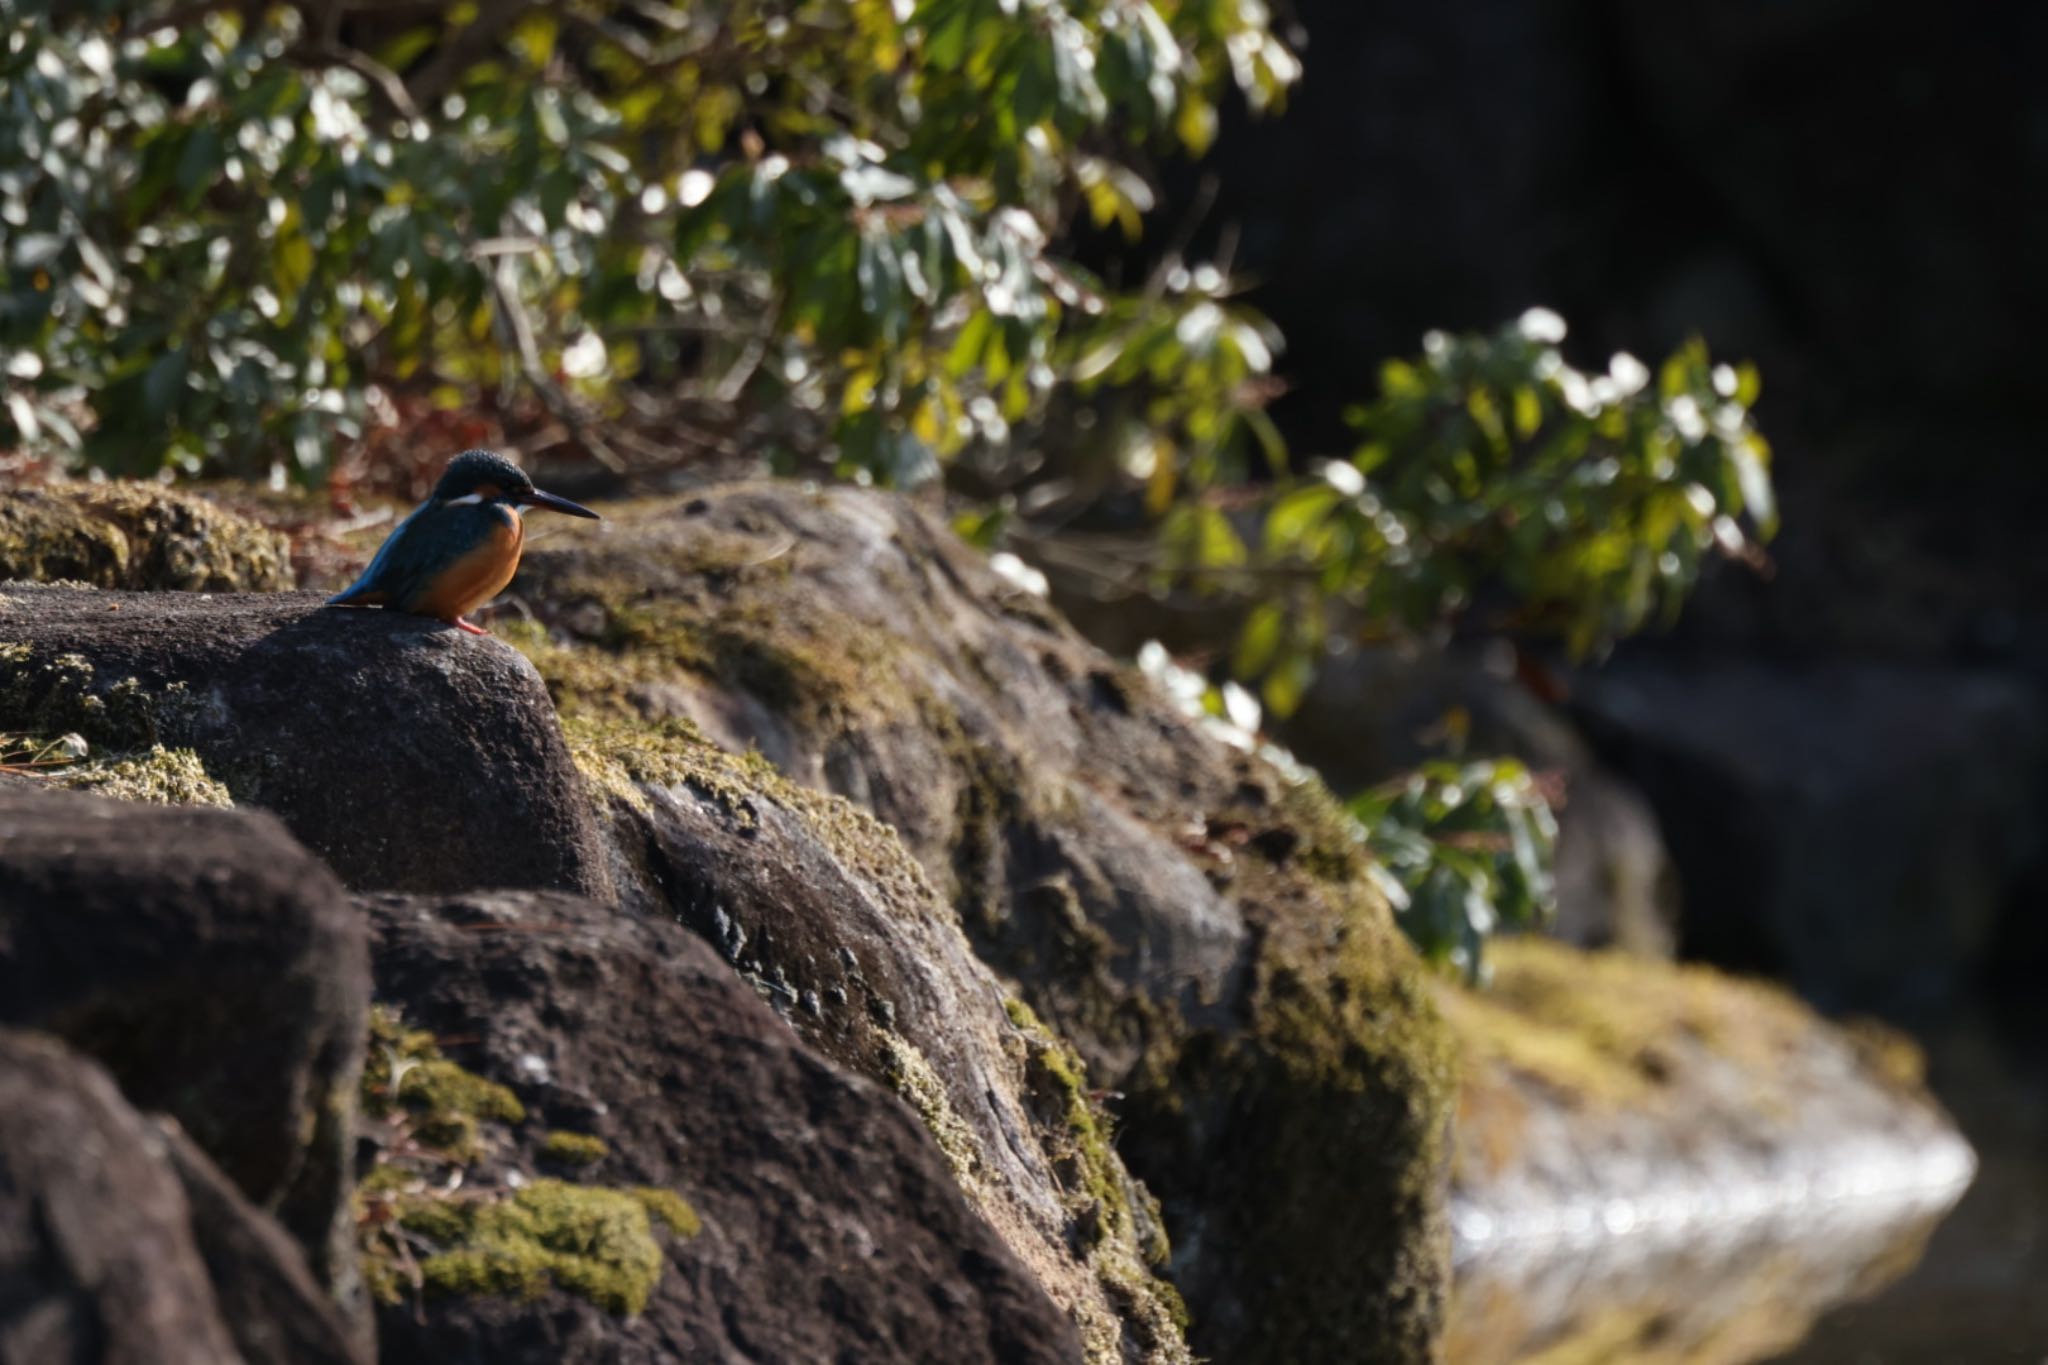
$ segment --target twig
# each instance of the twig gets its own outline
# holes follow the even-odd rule
[[[516,283],[511,277],[512,259],[501,255],[489,274],[495,306],[494,317],[511,335],[512,346],[519,358],[522,374],[554,417],[561,422],[591,456],[613,473],[625,474],[627,465],[591,428],[572,396],[563,391],[545,371],[531,322],[517,296]]]

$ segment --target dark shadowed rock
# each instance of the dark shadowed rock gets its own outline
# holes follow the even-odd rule
[[[0,728],[52,732],[74,730],[114,748],[156,743],[192,749],[239,804],[270,808],[351,886],[374,889],[455,890],[484,884],[599,891],[589,815],[540,681],[515,651],[432,621],[382,611],[326,609],[315,595],[131,594],[15,585],[0,587]]]
[[[159,807],[11,786],[0,790],[0,1022],[54,1033],[109,1068],[132,1105],[172,1113],[250,1201],[275,1213],[343,1304],[358,1296],[346,1194],[350,1112],[360,1063],[368,986],[363,931],[332,875],[263,813]]]
[[[340,1321],[289,1236],[252,1206],[172,1122],[139,1117],[99,1066],[46,1035],[0,1029],[0,1365],[235,1365],[367,1365],[370,1355],[351,1346]]]
[[[172,1119],[158,1118],[155,1123],[164,1158],[182,1186],[191,1215],[192,1237],[228,1329],[247,1365],[366,1365],[371,1355],[366,1343],[359,1347],[331,1301],[314,1279],[299,1248],[277,1222],[252,1206]]]
[[[1321,788],[1213,740],[904,500],[855,491],[743,486],[616,512],[599,536],[572,529],[529,555],[517,590],[555,633],[520,635],[547,677],[572,735],[611,726],[615,766],[663,718],[682,718],[734,750],[752,745],[795,781],[849,797],[894,827],[985,959],[1087,1060],[1090,1084],[1120,1091],[1118,1151],[1163,1200],[1176,1251],[1172,1272],[1193,1306],[1195,1348],[1229,1359],[1426,1360],[1440,1319],[1448,1256],[1441,1201],[1449,1084],[1447,1046],[1412,956],[1368,876],[1355,830]],[[844,907],[777,917],[778,878],[726,852],[782,833],[746,801],[721,814],[730,779],[688,757],[669,773],[650,763],[635,773],[652,839],[629,848],[619,877],[683,913],[742,966],[793,997],[792,1019],[812,1037],[832,1026],[805,1023],[810,998],[860,1000],[891,937]],[[907,956],[892,971],[915,986]]]
[[[640,918],[565,896],[491,893],[438,902],[389,896],[361,900],[373,926],[376,991],[412,1023],[444,1039],[452,1061],[517,1092],[524,1119],[487,1125],[467,1171],[463,1197],[489,1201],[552,1170],[550,1134],[600,1140],[571,1178],[589,1187],[654,1187],[687,1201],[701,1226],[671,1230],[644,1312],[622,1317],[555,1284],[534,1298],[438,1293],[392,1305],[381,1319],[385,1365],[772,1360],[1069,1362],[1082,1354],[1074,1328],[962,1196],[946,1160],[910,1108],[814,1054],[702,941],[666,919]]]
[[[162,1138],[126,1104],[103,1070],[48,1037],[0,1029],[0,1365],[97,1365],[115,1361],[146,1365],[231,1365],[242,1360],[229,1335],[191,1235],[189,1209],[176,1177],[161,1158]]]
[[[1579,718],[1602,755],[1644,789],[1664,822],[1687,894],[1682,943],[1690,955],[1787,979],[1823,1008],[1871,1010],[1897,1018],[1932,1012],[1965,993],[1993,950],[1999,918],[2016,905],[2031,912],[2030,887],[2048,850],[2039,827],[2048,721],[2033,685],[2013,673],[1873,664],[1798,667],[1646,660],[1615,665],[1585,680],[1576,701]]]

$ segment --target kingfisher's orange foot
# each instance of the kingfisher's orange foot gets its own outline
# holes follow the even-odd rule
[[[460,629],[471,634],[486,636],[491,635],[487,629],[471,623],[465,619],[458,617],[452,623]]]

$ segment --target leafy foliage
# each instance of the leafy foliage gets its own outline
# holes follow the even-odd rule
[[[750,0],[735,4],[454,5],[347,13],[327,7],[63,6],[0,0],[0,216],[9,230],[0,342],[11,360],[5,413],[18,443],[82,449],[96,465],[137,473],[168,465],[260,473],[282,449],[308,474],[371,414],[374,384],[422,388],[454,407],[489,389],[534,389],[600,447],[591,418],[651,417],[706,444],[826,454],[843,473],[911,483],[971,441],[1003,449],[1015,425],[1042,413],[1056,385],[1144,371],[1161,396],[1147,416],[1207,441],[1229,422],[1233,378],[1271,357],[1257,322],[1229,317],[1217,271],[1143,294],[1115,296],[1059,255],[1054,243],[1074,212],[1136,233],[1152,194],[1125,159],[1148,145],[1200,151],[1214,134],[1217,94],[1231,82],[1257,107],[1278,103],[1297,68],[1257,4],[1119,0]]]
[[[1259,550],[1249,549],[1230,520],[1211,507],[1183,507],[1167,539],[1184,564],[1228,583],[1237,568],[1257,604],[1247,615],[1233,658],[1240,676],[1263,679],[1265,702],[1283,715],[1294,708],[1329,631],[1349,627],[1367,639],[1392,633],[1425,634],[1438,627],[1558,635],[1581,657],[1654,620],[1672,619],[1713,554],[1751,556],[1776,527],[1767,445],[1749,418],[1759,384],[1752,368],[1714,364],[1696,340],[1672,355],[1656,376],[1631,356],[1616,355],[1606,375],[1583,375],[1562,358],[1562,320],[1537,309],[1491,337],[1430,336],[1419,361],[1390,361],[1383,367],[1379,397],[1351,414],[1363,440],[1351,458],[1285,484],[1264,505]]]
[[[1330,640],[1479,631],[1556,634],[1581,655],[1676,611],[1711,554],[1752,555],[1774,523],[1766,446],[1749,421],[1757,377],[1688,345],[1654,373],[1627,356],[1591,376],[1564,360],[1562,322],[1539,309],[1491,337],[1429,337],[1422,358],[1385,365],[1350,458],[1300,465],[1265,412],[1282,339],[1215,267],[1166,251],[1151,277],[1127,287],[1096,279],[1073,259],[1078,224],[1139,237],[1154,206],[1147,159],[1204,152],[1231,91],[1258,111],[1280,105],[1299,70],[1261,0],[772,0],[368,5],[0,2],[0,447],[110,470],[319,477],[341,447],[429,407],[460,426],[479,409],[537,405],[591,455],[624,470],[708,452],[903,486],[945,475],[972,500],[961,528],[1024,573],[1073,568],[1086,512],[1114,525],[1104,563],[1126,588],[1220,593],[1239,628],[1229,664],[1280,715],[1295,708]],[[1426,773],[1360,807],[1425,949],[1472,972],[1491,924],[1535,922],[1548,892],[1534,849],[1549,820],[1524,773],[1504,767]],[[1207,714],[1251,744],[1261,707],[1243,687],[1202,685]],[[1469,841],[1503,836],[1507,862]]]
[[[1484,971],[1484,940],[1498,929],[1534,930],[1548,924],[1554,909],[1553,857],[1557,828],[1548,799],[1528,769],[1511,759],[1467,763],[1437,762],[1353,798],[1347,808],[1365,826],[1399,923],[1426,956],[1478,982]]]

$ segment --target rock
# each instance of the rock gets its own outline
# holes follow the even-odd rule
[[[0,1029],[0,1284],[6,1287],[0,1316],[0,1360],[9,1365],[90,1365],[113,1360],[184,1365],[240,1362],[191,1237],[188,1208],[176,1178],[152,1148],[153,1132],[122,1099],[107,1074],[49,1038]]]
[[[598,787],[609,793],[625,869],[614,878],[650,913],[677,917],[709,942],[818,1052],[896,1091],[921,1117],[970,1201],[1079,1326],[1091,1361],[1188,1362],[1178,1298],[1153,1270],[1166,1251],[1155,1202],[1127,1173],[1112,1141],[1109,1119],[1090,1096],[1079,1059],[980,963],[952,912],[890,830],[847,802],[793,785],[756,757],[738,758],[672,723],[618,725],[573,713],[567,723],[570,741]]]
[[[2036,691],[2019,678],[1947,668],[1846,664],[1801,668],[1762,663],[1646,659],[1619,664],[1582,680],[1574,709],[1602,757],[1647,792],[1670,836],[1687,903],[1681,936],[1687,955],[1784,978],[1826,1010],[1863,1009],[1904,1017],[1932,1010],[1951,1000],[1984,963],[2002,914],[2041,864],[2042,769],[2048,733]]]
[[[434,1292],[389,1306],[381,1319],[384,1363],[643,1362],[684,1359],[1069,1362],[1082,1354],[1073,1327],[961,1195],[947,1162],[916,1115],[885,1092],[817,1056],[700,940],[664,917],[639,917],[565,896],[487,893],[438,902],[385,895],[360,902],[374,927],[377,995],[441,1038],[464,1067],[517,1093],[519,1120],[488,1124],[465,1174],[462,1198],[508,1198],[515,1178],[529,1188],[573,1152],[576,1188],[604,1191],[656,1187],[673,1211],[643,1312],[620,1316],[553,1281],[532,1298]]]
[[[651,833],[623,843],[619,881],[680,910],[777,998],[841,987],[873,1017],[918,1029],[934,1003],[944,1010],[933,1036],[958,1038],[977,1013],[964,971],[924,982],[911,945],[944,937],[886,914],[922,891],[863,897],[859,883],[903,886],[894,864],[839,849],[846,891],[792,898],[799,883],[831,887],[809,845],[835,837],[790,792],[757,801],[760,786],[680,728],[669,759],[633,773],[624,766],[651,719],[681,718],[735,751],[751,745],[795,781],[854,799],[896,830],[928,880],[957,910],[975,949],[1087,1064],[1088,1084],[1117,1093],[1118,1152],[1162,1199],[1199,1352],[1229,1359],[1427,1360],[1440,1319],[1448,1253],[1440,1203],[1450,1059],[1416,964],[1368,877],[1353,827],[1317,783],[1297,783],[1200,733],[1136,676],[1088,647],[1038,599],[1013,587],[904,500],[856,491],[744,485],[618,510],[597,535],[571,528],[529,554],[517,591],[556,635],[523,632],[580,750]],[[930,1060],[977,1152],[1000,1151],[973,1135],[1005,1106],[958,1102],[974,1081],[947,1068],[990,1055],[984,1043]],[[861,1066],[861,1030],[827,1012],[818,1026],[796,1009],[796,1027]],[[749,843],[779,851],[765,866]]]
[[[46,1036],[0,1028],[0,1316],[0,1361],[7,1365],[243,1365],[367,1365],[368,1355],[354,1352],[291,1241],[243,1198],[175,1129],[154,1125],[133,1112],[103,1069]]]
[[[301,1251],[277,1223],[254,1208],[172,1120],[155,1120],[165,1160],[178,1178],[191,1213],[192,1236],[228,1330],[247,1365],[366,1365],[372,1356],[366,1341],[358,1342],[308,1268]]]
[[[189,748],[238,803],[268,808],[350,885],[366,889],[457,890],[483,885],[603,891],[592,819],[539,679],[514,650],[420,618],[368,610],[325,609],[313,594],[251,596],[113,593],[49,587],[0,586],[0,729],[56,734],[76,729],[99,747],[145,750],[150,744]]]
[[[145,482],[64,483],[12,490],[0,505],[0,580],[83,582],[102,588],[205,591],[278,591],[294,586],[286,539],[275,531],[196,496]]]
[[[333,878],[267,815],[200,808],[169,809],[10,785],[0,795],[0,1023],[55,1033],[112,1071],[131,1105],[171,1113],[249,1201],[273,1213],[303,1249],[314,1272],[346,1308],[359,1296],[346,1194],[350,1114],[360,1061],[368,985],[363,931]]]
[[[1930,1225],[1959,1198],[1976,1168],[1972,1152],[1922,1085],[1917,1049],[1881,1027],[1835,1028],[1782,991],[1699,967],[1674,967],[1613,953],[1584,954],[1541,939],[1497,943],[1492,988],[1476,993],[1445,981],[1436,992],[1464,1053],[1451,1195],[1458,1243],[1458,1318],[1449,1345],[1453,1360],[1516,1360],[1544,1350],[1602,1359],[1666,1358],[1739,1363],[1789,1350],[1823,1308],[1871,1290],[1909,1266]]]

